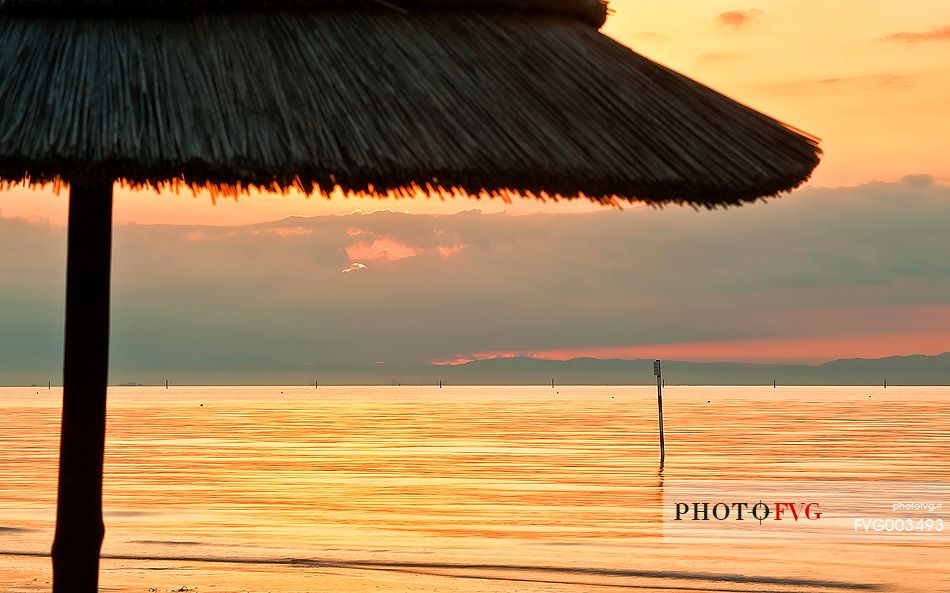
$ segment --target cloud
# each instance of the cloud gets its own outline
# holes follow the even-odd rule
[[[437,252],[441,257],[446,258],[456,255],[460,253],[465,249],[465,245],[461,244],[456,244],[454,245],[444,245],[437,247]]]
[[[842,92],[862,92],[870,90],[903,90],[913,88],[916,84],[915,78],[911,75],[888,73],[875,73],[859,75],[831,77],[818,79],[791,81],[767,85],[764,87],[774,92],[786,94],[808,94],[831,91]]]
[[[950,332],[944,306],[950,302],[950,233],[950,188],[927,176],[911,176],[898,183],[879,183],[847,188],[811,188],[768,203],[712,212],[678,208],[609,210],[583,214],[533,214],[516,216],[471,212],[442,216],[379,212],[360,216],[325,216],[245,226],[118,225],[114,237],[112,376],[116,382],[185,381],[310,382],[315,374],[387,360],[387,367],[474,357],[469,353],[590,352],[651,347],[660,344],[774,344],[775,352],[802,343],[836,344],[843,350],[865,338],[868,344],[903,350],[927,345],[910,334]],[[43,383],[61,373],[65,246],[65,229],[18,219],[0,221],[0,321],[0,383]],[[394,261],[349,256],[347,250],[358,240],[370,256],[397,244],[417,254]],[[298,227],[310,232],[283,236],[264,229]],[[364,232],[355,239],[346,231],[356,225]]]
[[[351,260],[355,259],[389,261],[395,261],[419,255],[420,250],[412,246],[387,237],[376,239],[371,242],[361,242],[353,244],[345,248],[346,254]]]
[[[817,80],[818,85],[831,87],[832,86],[841,88],[846,87],[866,89],[879,89],[883,88],[904,89],[912,87],[911,79],[908,75],[888,74],[871,74],[867,75],[840,77],[834,77]]]
[[[743,29],[754,20],[761,16],[762,11],[757,9],[751,9],[747,10],[734,10],[721,13],[716,18],[717,23],[721,26],[736,30]]]
[[[664,42],[668,40],[667,36],[656,32],[648,31],[645,31],[633,34],[639,39],[646,41],[659,43]]]
[[[697,60],[697,66],[707,66],[731,62],[740,57],[740,55],[735,53],[717,52],[708,52],[710,53],[705,53],[699,56]]]
[[[368,267],[362,263],[354,262],[349,265],[349,266],[342,270],[342,273],[350,273],[355,271],[364,270]]]
[[[292,237],[300,235],[308,235],[312,233],[312,230],[297,226],[290,226],[286,227],[269,228],[260,232],[271,233],[281,237]]]
[[[881,39],[888,41],[910,43],[940,41],[950,41],[950,25],[933,30],[918,32],[899,32],[887,35]]]

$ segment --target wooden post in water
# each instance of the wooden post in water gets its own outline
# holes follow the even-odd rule
[[[775,389],[777,385],[777,382],[774,378],[773,380],[773,389]]]
[[[439,381],[439,388],[442,389],[443,384],[441,378]]]
[[[661,360],[654,360],[654,371],[657,381],[658,403],[658,418],[659,432],[660,454],[660,465],[663,466],[665,459],[665,445],[664,432],[663,413],[662,392],[663,382],[661,372]]]
[[[555,381],[552,377],[551,384],[552,389],[556,388],[555,387]]]
[[[166,390],[169,389],[169,382],[166,378],[165,384],[165,388]]]

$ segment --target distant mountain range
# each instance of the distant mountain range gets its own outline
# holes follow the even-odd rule
[[[552,380],[561,385],[643,385],[655,383],[652,360],[636,360],[579,358],[561,361],[520,357],[479,360],[457,365],[439,365],[429,364],[407,365],[380,364],[342,368],[309,367],[306,371],[290,367],[275,372],[243,371],[237,365],[224,374],[198,372],[191,376],[176,376],[176,384],[307,384],[319,379],[320,384],[389,385],[435,385],[442,381],[447,385],[549,385]],[[934,356],[918,355],[870,359],[853,359],[837,360],[817,365],[791,364],[755,364],[751,363],[663,361],[663,377],[667,385],[771,385],[773,380],[779,385],[884,385],[914,385],[925,386],[950,385],[950,352]]]
[[[441,380],[446,385],[549,385],[553,379],[558,385],[645,385],[655,383],[652,360],[636,360],[579,358],[561,361],[520,357],[479,360],[457,365],[418,364],[414,365],[380,364],[334,368],[273,362],[269,369],[253,368],[244,361],[235,361],[224,368],[180,370],[113,369],[109,382],[116,385],[162,385],[167,378],[174,385],[307,385],[317,381],[322,385],[437,385]],[[710,362],[663,361],[663,377],[667,385],[771,385],[773,380],[779,385],[884,385],[929,386],[950,385],[950,352],[933,356],[917,355],[870,359],[843,359],[817,365]]]
[[[950,351],[936,356],[915,355],[872,359],[849,359],[837,360],[818,365],[762,364],[718,362],[663,361],[663,376],[667,384],[691,385],[761,385],[776,382],[781,385],[883,385],[885,380],[891,385],[950,385]],[[453,384],[546,384],[553,379],[560,384],[649,384],[655,382],[652,360],[632,360],[579,358],[562,361],[518,357],[481,360],[458,365],[437,367],[436,375]]]

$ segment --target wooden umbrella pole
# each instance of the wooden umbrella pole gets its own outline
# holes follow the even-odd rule
[[[73,181],[71,185],[69,206],[63,402],[56,528],[52,552],[54,593],[93,593],[97,591],[99,555],[104,533],[102,514],[102,487],[108,366],[112,216],[112,183]]]

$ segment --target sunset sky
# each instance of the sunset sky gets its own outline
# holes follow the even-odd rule
[[[763,0],[742,2],[711,0],[666,0],[662,2],[618,0],[610,4],[614,12],[603,31],[633,49],[768,114],[820,137],[825,156],[810,185],[824,187],[857,185],[871,181],[896,181],[908,174],[929,174],[941,183],[950,183],[950,43],[950,3],[931,0]],[[300,196],[248,196],[239,201],[225,200],[213,205],[208,195],[198,196],[122,191],[115,208],[117,222],[228,224],[261,222],[291,215],[322,215],[383,207],[414,212],[450,213],[473,206],[469,203],[421,201],[380,204],[376,201],[307,199]],[[67,201],[50,193],[16,190],[4,194],[0,207],[4,216],[42,217],[64,225]],[[500,203],[478,203],[483,210],[564,212],[591,209],[586,204],[550,206],[531,203],[510,207]]]
[[[337,364],[388,361],[442,362],[518,353],[561,358],[573,356],[811,362],[846,357],[950,351],[950,20],[950,3],[930,0],[771,0],[767,1],[669,0],[662,2],[618,0],[604,32],[637,51],[822,139],[825,158],[807,187],[784,199],[722,213],[632,207],[622,212],[601,212],[587,204],[349,200],[263,195],[213,201],[206,195],[118,191],[116,200],[115,345],[173,366],[184,341],[195,349],[189,360],[214,364],[234,339],[263,337],[259,356],[288,364],[309,364],[329,356]],[[0,193],[0,274],[0,353],[40,369],[55,363],[61,349],[63,246],[67,198],[49,191],[18,188]],[[380,208],[411,213],[410,220],[383,212],[368,231],[358,215],[279,224],[270,230],[238,226],[282,220],[289,216],[324,217]],[[201,326],[200,337],[158,331],[178,315]],[[533,256],[549,275],[564,274],[564,283],[523,272]],[[309,255],[288,261],[287,246],[296,242]],[[247,271],[233,250],[253,265],[269,266],[268,273]],[[293,321],[310,310],[334,320]],[[607,238],[595,229],[598,223],[619,235]],[[666,267],[645,265],[645,256],[657,257]],[[544,328],[563,319],[570,330]],[[431,277],[453,279],[420,288]],[[422,330],[429,319],[445,331]],[[482,214],[451,215],[476,207]]]

